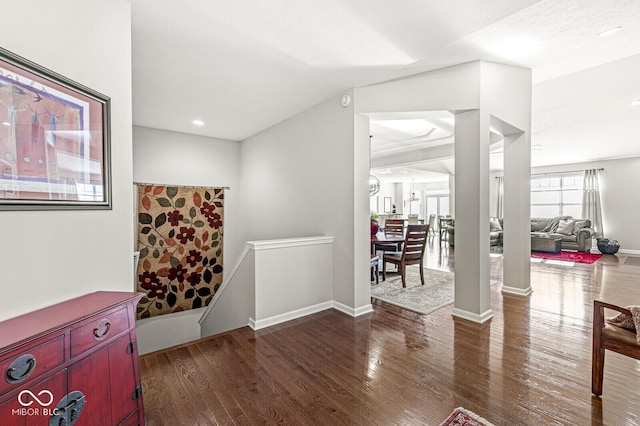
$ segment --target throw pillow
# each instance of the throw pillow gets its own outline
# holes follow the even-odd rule
[[[556,232],[559,234],[568,235],[572,235],[574,230],[574,228],[575,220],[573,220],[561,219],[558,224],[558,228]]]
[[[580,230],[584,228],[588,228],[589,227],[589,223],[588,220],[577,220],[574,225],[573,233],[577,235]]]
[[[546,218],[531,218],[531,232],[542,232],[547,225],[549,223],[550,219]]]
[[[627,329],[635,331],[636,330],[634,322],[632,316],[620,313],[614,317],[610,318],[606,318],[606,321],[611,324]]]
[[[490,223],[490,232],[498,231],[502,231],[503,230],[498,218],[493,218],[493,217],[488,220],[490,220],[489,225]]]

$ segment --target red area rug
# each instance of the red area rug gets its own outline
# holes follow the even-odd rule
[[[562,251],[556,254],[552,253],[532,252],[531,256],[535,258],[539,258],[552,260],[556,260],[570,262],[576,262],[580,263],[591,264],[595,262],[603,256],[602,254],[595,254],[582,252]]]
[[[440,424],[440,426],[494,426],[493,424],[469,410],[467,410],[461,407],[458,407],[451,413],[449,417]]]

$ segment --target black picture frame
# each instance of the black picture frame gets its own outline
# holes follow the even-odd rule
[[[0,48],[0,210],[38,210],[93,209],[108,210],[112,208],[110,145],[110,98],[3,48]]]

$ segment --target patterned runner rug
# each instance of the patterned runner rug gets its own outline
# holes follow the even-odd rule
[[[465,409],[461,407],[457,407],[451,414],[447,419],[440,424],[440,426],[448,426],[452,425],[461,426],[494,426],[493,424],[469,410]]]
[[[421,286],[418,266],[409,266],[407,270],[407,287],[403,289],[400,274],[388,274],[385,282],[380,278],[379,284],[371,284],[371,296],[389,303],[425,314],[433,312],[445,306],[454,302],[454,274],[451,272],[424,268],[425,286]]]

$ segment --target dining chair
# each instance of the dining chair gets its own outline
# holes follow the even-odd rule
[[[377,285],[378,283],[379,285],[379,266],[380,262],[378,256],[374,256],[372,255],[370,263],[371,273],[372,277],[371,281],[375,281]]]
[[[450,216],[440,216],[438,219],[438,224],[439,240],[440,244],[444,241],[448,241],[448,229],[451,224],[453,220]]]
[[[404,234],[405,219],[386,219],[384,227],[384,231],[385,237],[393,236],[397,236],[402,237]],[[376,243],[374,249],[375,252],[379,251],[388,252],[396,252],[401,250],[402,246],[402,242],[396,243],[390,243]]]
[[[385,221],[384,232],[386,236],[395,235],[402,236],[404,235],[405,219],[388,219]]]
[[[605,354],[605,349],[613,351],[632,358],[640,360],[640,345],[637,339],[636,333],[625,328],[605,322],[604,309],[611,309],[626,315],[630,318],[632,317],[631,311],[625,308],[596,300],[594,300],[593,323],[592,356],[592,393],[598,396],[602,395]]]
[[[429,236],[431,237],[435,236],[435,227],[436,215],[434,214],[430,214],[428,223],[429,227]]]
[[[383,253],[382,265],[383,269],[382,275],[384,281],[386,278],[386,264],[391,263],[396,265],[401,274],[403,288],[406,287],[406,267],[410,265],[419,264],[421,284],[425,284],[424,279],[423,262],[426,243],[428,233],[429,225],[408,225],[403,248],[401,253]]]

